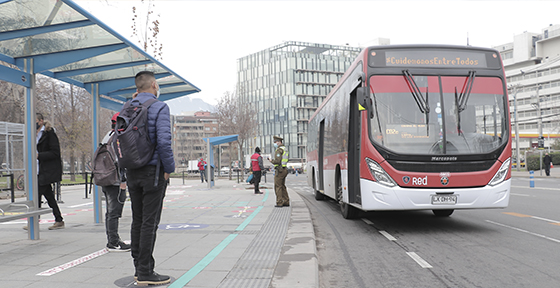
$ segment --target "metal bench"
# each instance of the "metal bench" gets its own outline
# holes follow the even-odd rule
[[[35,208],[32,201],[21,201],[19,202],[10,203],[4,204],[0,204],[0,222],[6,222],[19,219],[32,217],[44,214],[52,213],[52,208]]]

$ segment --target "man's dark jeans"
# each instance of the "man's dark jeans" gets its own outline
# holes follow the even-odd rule
[[[156,238],[156,234],[161,216],[163,201],[165,196],[166,186],[163,169],[160,166],[159,181],[155,187],[156,166],[145,166],[139,169],[128,169],[127,173],[129,193],[131,200],[132,208],[131,249],[133,259],[137,275],[152,275],[155,264],[153,254]]]
[[[38,189],[39,195],[43,195],[45,199],[46,199],[49,206],[52,210],[56,222],[60,222],[63,221],[63,216],[62,218],[61,212],[57,203],[52,185],[53,184],[50,184],[46,185],[39,185]],[[41,207],[41,199],[39,199],[38,206],[40,209]]]
[[[261,175],[262,171],[253,171],[253,177],[254,187],[254,191],[255,193],[259,193],[259,186],[261,179]]]
[[[119,186],[105,186],[101,188],[105,195],[107,211],[105,215],[105,219],[107,239],[109,244],[116,246],[121,239],[118,233],[119,222],[119,218],[121,218],[124,204],[126,200],[126,190],[121,190]]]
[[[206,176],[205,174],[205,170],[199,170],[201,178],[201,182],[203,183]]]

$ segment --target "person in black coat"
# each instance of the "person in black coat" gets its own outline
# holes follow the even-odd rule
[[[549,153],[545,153],[545,156],[543,158],[543,163],[546,175],[546,176],[550,176],[550,171],[552,160],[551,155],[550,157]]]
[[[38,187],[39,195],[43,195],[52,211],[55,218],[55,223],[47,229],[52,230],[65,228],[65,225],[60,210],[56,201],[52,183],[59,182],[62,180],[62,165],[59,140],[50,122],[46,121],[41,113],[36,113],[37,143],[38,182]],[[39,201],[39,207],[41,207],[41,201]]]

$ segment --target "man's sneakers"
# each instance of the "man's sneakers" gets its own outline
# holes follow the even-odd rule
[[[115,245],[111,244],[107,244],[107,248],[109,251],[122,252],[130,251],[131,249],[131,245],[129,244],[127,244],[121,241],[120,241]]]
[[[65,227],[65,225],[64,221],[59,221],[61,222],[56,222],[51,226],[47,229],[51,230],[64,229]]]
[[[160,275],[154,271],[151,275],[138,275],[137,282],[137,286],[159,285],[161,285],[166,284],[170,282],[170,277],[165,275]]]

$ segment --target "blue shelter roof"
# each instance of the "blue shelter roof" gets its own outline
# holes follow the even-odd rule
[[[238,136],[236,133],[235,135],[219,136],[215,137],[205,138],[204,139],[205,142],[209,142],[210,145],[218,145],[231,142],[236,141],[238,140]]]

